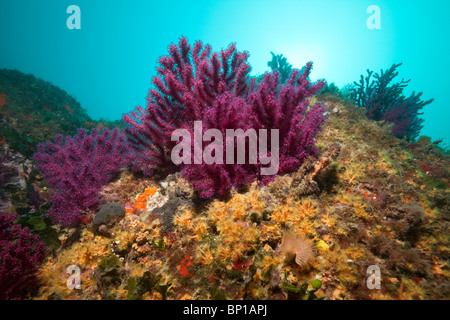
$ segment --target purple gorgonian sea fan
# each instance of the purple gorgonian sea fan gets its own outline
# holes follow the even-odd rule
[[[97,208],[100,200],[98,193],[103,185],[109,182],[122,166],[129,164],[130,158],[130,151],[125,138],[118,130],[109,130],[105,129],[100,133],[94,128],[89,135],[86,130],[82,127],[74,137],[68,136],[56,135],[55,141],[38,145],[38,149],[33,158],[38,168],[52,188],[56,190],[56,194],[52,198],[52,206],[48,214],[55,222],[65,226],[74,226],[81,222],[85,210]]]
[[[385,121],[393,124],[392,129],[392,134],[397,137],[406,139],[412,141],[417,137],[423,127],[424,120],[418,116],[423,114],[421,111],[425,106],[433,102],[433,99],[422,101],[422,92],[417,93],[413,92],[408,98],[402,93],[410,81],[403,79],[398,82],[393,82],[399,73],[397,70],[403,63],[393,64],[388,70],[382,70],[379,74],[367,69],[367,77],[361,76],[359,82],[354,82],[354,86],[349,97],[354,100],[357,106],[365,109],[367,117],[376,121]]]
[[[177,45],[173,44],[169,46],[169,55],[160,58],[157,74],[153,79],[154,88],[149,90],[146,109],[139,107],[130,114],[124,115],[123,119],[129,126],[124,130],[134,154],[134,168],[142,171],[149,176],[160,171],[169,172],[180,171],[204,199],[217,195],[222,197],[232,188],[237,188],[255,180],[265,180],[258,175],[261,164],[258,157],[257,163],[226,163],[224,154],[221,163],[188,163],[175,164],[171,158],[171,152],[179,141],[171,141],[172,133],[177,129],[186,129],[194,139],[194,121],[202,121],[202,134],[211,129],[218,129],[225,138],[227,129],[241,130],[280,129],[280,156],[279,161],[280,173],[286,173],[297,169],[307,155],[316,154],[314,138],[326,118],[324,107],[319,103],[309,106],[309,99],[320,90],[324,82],[311,83],[308,78],[312,65],[308,63],[303,73],[295,69],[287,83],[281,84],[278,71],[266,74],[261,84],[256,87],[254,78],[249,77],[251,68],[247,61],[249,53],[237,51],[235,44],[230,44],[226,49],[214,53],[210,47],[197,40],[192,49],[186,38],[182,37]],[[208,148],[209,144],[204,142],[202,148]],[[222,141],[225,151],[226,145],[226,138]],[[237,149],[233,151],[236,158]]]
[[[39,240],[39,236],[28,232],[28,227],[23,228],[19,225],[15,223],[16,216],[11,214],[0,212],[0,300],[19,299],[24,298],[29,291],[38,285],[38,281],[37,272],[45,257],[45,250],[44,243]]]
[[[260,128],[279,129],[279,175],[296,171],[308,156],[317,155],[318,151],[315,145],[315,137],[326,120],[326,109],[320,101],[311,105],[310,98],[319,92],[326,83],[322,80],[312,83],[308,78],[312,68],[312,62],[308,62],[302,70],[294,69],[285,84],[280,84],[280,76],[278,72],[267,73],[259,85],[249,97],[252,113],[257,119],[257,126]]]

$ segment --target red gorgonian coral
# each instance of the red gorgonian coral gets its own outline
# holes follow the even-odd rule
[[[44,243],[39,241],[39,236],[29,233],[27,227],[23,228],[14,222],[16,216],[5,213],[0,213],[0,300],[24,298],[27,293],[38,284],[37,271],[45,256],[45,252]]]
[[[251,129],[257,132],[262,129],[270,130],[274,129],[279,130],[279,174],[295,171],[307,156],[317,154],[314,138],[326,119],[325,109],[320,102],[310,106],[309,99],[323,87],[324,81],[313,83],[308,79],[313,63],[308,63],[302,72],[294,69],[286,83],[282,84],[277,70],[265,75],[261,83],[256,87],[255,80],[249,76],[251,68],[247,61],[249,53],[237,51],[235,44],[219,52],[213,52],[210,46],[197,41],[192,48],[183,36],[177,45],[173,44],[169,47],[169,55],[160,58],[157,76],[153,78],[154,88],[149,91],[146,109],[139,107],[130,114],[124,116],[123,120],[130,126],[124,131],[135,154],[134,167],[149,175],[157,171],[181,171],[183,175],[199,193],[201,197],[223,196],[232,188],[237,188],[255,180],[269,181],[272,177],[260,177],[260,170],[262,163],[259,155],[255,164],[248,161],[249,155],[245,154],[246,160],[242,163],[235,161],[231,164],[227,162],[224,155],[219,155],[220,161],[212,163],[197,163],[193,160],[189,163],[175,164],[171,159],[171,151],[180,141],[171,141],[172,133],[177,129],[186,129],[194,140],[194,125],[197,120],[202,122],[202,134],[211,129],[216,129],[225,137],[227,130],[236,130],[241,129],[246,132]],[[214,141],[203,143],[202,150],[205,151]],[[226,138],[221,142],[225,150],[227,146]],[[237,144],[234,143],[234,158],[237,154]],[[271,146],[270,133],[266,145]],[[268,150],[268,155],[275,151]]]

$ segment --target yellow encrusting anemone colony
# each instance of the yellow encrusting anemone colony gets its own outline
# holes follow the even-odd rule
[[[443,193],[448,197],[448,190],[440,190],[432,185],[428,177],[416,164],[416,157],[403,141],[392,137],[388,126],[370,121],[353,106],[340,101],[339,112],[331,113],[324,129],[316,141],[322,153],[334,142],[340,146],[340,154],[324,167],[318,165],[316,179],[321,192],[295,193],[292,175],[280,176],[264,187],[255,182],[245,190],[233,191],[227,197],[208,201],[200,201],[183,178],[175,174],[161,181],[139,178],[125,172],[107,188],[123,193],[119,198],[126,209],[125,217],[111,226],[106,234],[95,233],[86,225],[75,231],[80,233],[78,241],[60,247],[45,263],[40,270],[40,288],[36,299],[60,298],[65,299],[287,299],[293,297],[287,288],[297,287],[307,280],[320,279],[322,284],[316,295],[330,299],[424,299],[449,297],[448,286],[450,275],[448,217],[430,200]],[[376,265],[381,271],[381,289],[369,289],[367,267]],[[79,266],[81,289],[68,289],[68,266]],[[154,213],[153,208],[161,208],[177,197],[183,200],[163,215]],[[134,186],[134,193],[129,193],[130,186]]]

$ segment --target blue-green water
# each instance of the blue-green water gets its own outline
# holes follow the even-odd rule
[[[84,0],[20,0],[12,1],[0,0],[0,68],[18,69],[49,81],[73,95],[94,119],[118,119],[137,105],[144,105],[159,56],[166,54],[168,45],[184,34],[192,44],[196,39],[211,44],[216,51],[236,41],[238,49],[249,51],[253,75],[268,71],[267,62],[271,58],[270,51],[283,54],[294,67],[300,68],[308,61],[314,61],[313,79],[323,78],[340,86],[353,82],[368,68],[377,71],[388,68],[394,63],[403,62],[399,76],[412,79],[407,91],[424,91],[423,99],[435,98],[433,103],[425,107],[423,117],[425,121],[422,133],[436,139],[443,138],[448,146],[450,139],[448,127],[450,96],[447,91],[447,78],[450,71],[447,36],[450,32],[450,25],[447,21],[450,5],[448,1],[391,0],[387,1],[373,0],[321,0],[315,1],[293,0],[289,1],[259,0],[148,1]],[[76,5],[81,9],[80,29],[68,29],[66,22],[70,15],[66,12],[69,5]],[[371,14],[366,11],[371,4],[380,7],[380,29],[368,29],[366,22]]]

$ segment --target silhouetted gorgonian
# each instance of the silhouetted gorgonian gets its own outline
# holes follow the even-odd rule
[[[0,300],[24,298],[26,294],[38,284],[37,271],[45,256],[45,252],[44,243],[39,241],[39,237],[28,232],[28,227],[23,228],[14,222],[16,216],[1,212],[0,215]]]
[[[423,127],[422,124],[424,120],[417,116],[424,114],[419,112],[424,106],[431,103],[433,99],[426,101],[421,101],[422,92],[417,93],[413,92],[408,98],[403,95],[403,90],[408,84],[411,81],[403,79],[399,82],[390,84],[398,74],[397,68],[403,64],[393,64],[390,69],[383,71],[382,69],[380,74],[367,70],[368,74],[365,78],[362,74],[359,82],[354,82],[355,87],[353,88],[350,96],[358,106],[364,108],[368,117],[374,120],[379,121],[383,120],[388,122],[393,123],[392,134],[398,137],[405,137],[410,140],[414,140],[417,136]],[[374,79],[372,81],[372,74]]]
[[[95,128],[88,136],[85,129],[79,129],[78,134],[72,137],[68,136],[64,139],[62,135],[57,135],[54,142],[38,145],[38,151],[33,158],[46,180],[57,192],[52,199],[52,207],[47,214],[55,221],[65,226],[77,225],[83,217],[83,210],[95,208],[99,203],[98,193],[103,185],[107,183],[120,168],[129,163],[129,149],[124,136],[116,130],[104,130],[99,134]]]
[[[291,74],[292,70],[292,65],[287,62],[287,58],[285,57],[281,54],[276,55],[272,52],[270,52],[272,56],[272,60],[270,60],[267,64],[271,69],[273,71],[278,71],[280,74],[280,80],[283,84],[287,81]]]
[[[197,41],[192,49],[183,36],[178,45],[172,44],[169,48],[169,55],[161,57],[157,76],[152,79],[156,89],[150,89],[147,99],[147,109],[139,107],[129,115],[125,115],[123,119],[129,126],[125,131],[128,140],[135,153],[134,167],[150,175],[159,170],[174,171],[180,170],[202,197],[221,196],[231,189],[244,185],[259,178],[260,161],[259,156],[257,163],[227,164],[224,155],[221,163],[213,163],[189,164],[183,163],[176,166],[171,159],[171,151],[178,142],[170,140],[174,129],[185,129],[194,138],[194,121],[202,121],[202,133],[209,129],[218,129],[224,138],[228,129],[240,130],[279,129],[279,174],[296,170],[306,156],[316,153],[314,138],[326,118],[325,109],[320,102],[310,107],[308,99],[320,90],[324,82],[311,83],[308,77],[313,64],[309,62],[302,72],[294,69],[286,84],[280,84],[280,75],[278,71],[266,74],[257,88],[254,79],[250,80],[249,73],[251,68],[247,61],[249,54],[245,52],[238,52],[234,43],[220,53],[213,52],[210,46]],[[202,151],[211,144],[203,142]],[[226,139],[223,139],[223,150],[226,150]],[[237,154],[237,147],[235,142],[233,155]],[[267,146],[271,146],[269,132]]]

